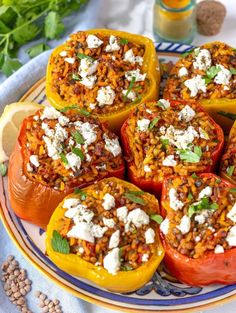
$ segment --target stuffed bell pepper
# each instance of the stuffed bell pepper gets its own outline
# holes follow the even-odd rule
[[[99,117],[102,121],[106,121],[111,129],[118,131],[130,111],[138,102],[143,101],[153,100],[157,98],[160,77],[158,62],[154,45],[151,40],[143,36],[113,30],[101,29],[79,32],[71,35],[70,39],[65,43],[54,50],[50,58],[47,69],[46,86],[47,97],[53,106],[60,109],[72,103],[86,110]]]
[[[134,185],[116,178],[107,178],[85,188],[78,190],[66,197],[62,203],[57,207],[50,220],[47,230],[46,246],[48,255],[56,265],[67,273],[87,279],[106,289],[116,292],[129,292],[138,289],[150,280],[164,256],[164,251],[159,239],[158,230],[162,218],[159,214],[159,207],[158,202],[154,196],[142,191]]]
[[[143,189],[153,193],[159,196],[161,192],[162,183],[165,176],[173,174],[188,175],[194,172],[210,172],[215,168],[223,147],[224,141],[223,131],[202,108],[196,103],[190,103],[183,101],[177,101],[160,99],[158,102],[152,102],[139,105],[133,112],[122,126],[121,134],[124,151],[128,165],[128,173],[130,181]]]
[[[74,187],[84,186],[104,177],[115,176],[122,178],[124,173],[124,167],[121,148],[117,136],[107,129],[102,123],[88,116],[88,112],[84,110],[79,111],[75,109],[68,108],[62,112],[58,111],[52,107],[45,107],[34,115],[26,118],[22,124],[16,145],[10,158],[8,174],[9,178],[9,193],[11,205],[17,216],[45,228],[53,211],[66,195],[73,191]]]
[[[161,213],[165,218],[160,227],[162,242],[166,252],[164,261],[170,273],[179,280],[189,285],[198,286],[208,285],[213,283],[230,284],[236,283],[236,269],[235,265],[236,255],[236,190],[235,186],[215,175],[211,173],[188,176],[171,176],[165,179],[162,195],[161,204]]]
[[[226,148],[221,160],[220,169],[220,176],[234,184],[236,184],[236,122],[234,122],[230,132]]]
[[[200,100],[201,103],[209,113],[222,127],[226,126],[225,130],[229,130],[225,122],[225,118],[218,114],[219,111],[225,111],[233,113],[236,113],[236,95],[235,91],[236,85],[236,50],[224,43],[218,42],[204,44],[204,45],[189,52],[180,59],[173,68],[168,79],[164,94],[165,98],[192,100]]]

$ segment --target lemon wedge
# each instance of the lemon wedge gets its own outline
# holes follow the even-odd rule
[[[24,118],[30,115],[35,113],[39,109],[43,107],[38,104],[30,102],[17,102],[6,106],[0,119],[0,163],[8,160],[11,153],[14,147],[17,137],[20,126]]]

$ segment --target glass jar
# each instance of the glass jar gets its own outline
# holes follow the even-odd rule
[[[158,41],[168,41],[175,42],[192,43],[196,30],[196,0],[156,0],[154,7],[154,32],[156,36]]]

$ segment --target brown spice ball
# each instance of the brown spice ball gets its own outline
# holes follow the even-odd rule
[[[198,32],[203,35],[210,36],[215,35],[219,33],[225,17],[226,13],[226,8],[221,2],[212,0],[205,0],[200,2],[197,6],[197,24]]]

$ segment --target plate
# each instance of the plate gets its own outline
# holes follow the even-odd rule
[[[30,224],[18,218],[13,212],[9,203],[7,187],[7,177],[0,178],[0,213],[3,223],[11,238],[27,259],[40,271],[55,283],[74,295],[87,301],[113,309],[135,313],[141,312],[145,313],[156,312],[186,312],[205,309],[211,306],[217,305],[236,298],[236,284],[227,286],[221,285],[215,285],[202,288],[190,287],[175,281],[162,270],[155,273],[150,282],[135,292],[127,294],[123,294],[113,293],[96,286],[84,279],[77,278],[66,273],[55,266],[45,254],[45,232],[38,227]],[[162,62],[175,61],[179,54],[183,53],[192,48],[192,46],[173,43],[160,43],[156,45],[156,49]],[[33,101],[42,104],[48,104],[45,95],[45,78],[41,78],[22,98],[21,101]]]

